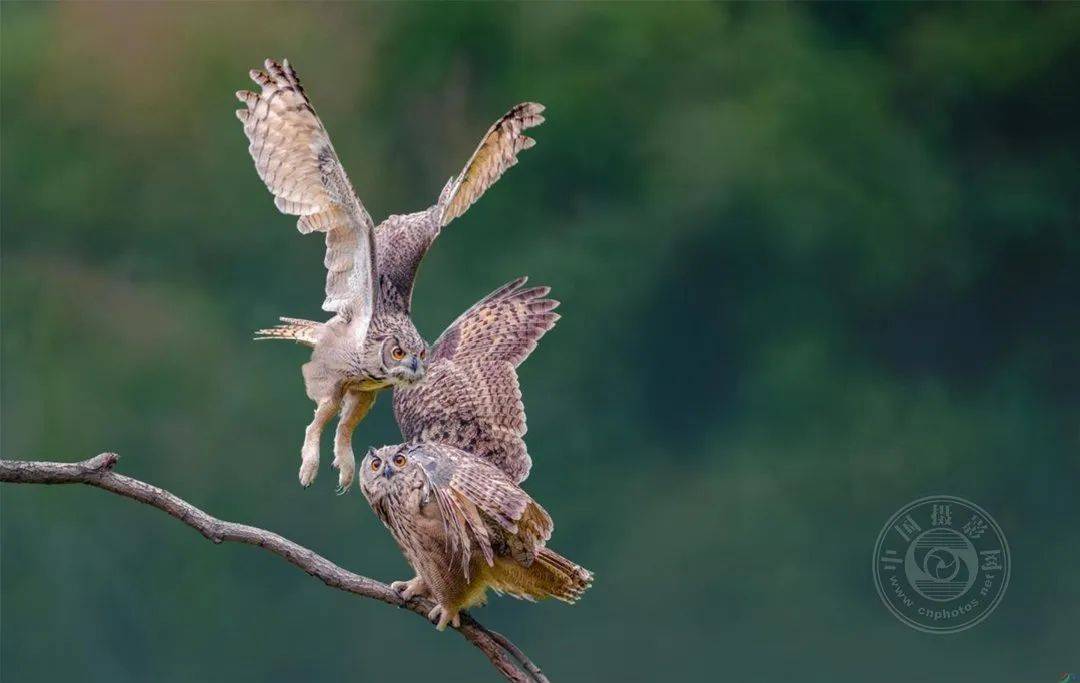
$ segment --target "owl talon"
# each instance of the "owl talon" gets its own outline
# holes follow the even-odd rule
[[[408,601],[415,597],[426,597],[429,593],[426,585],[421,577],[417,576],[410,580],[406,581],[395,581],[390,584],[390,588],[401,595],[403,600]]]
[[[314,480],[317,474],[318,464],[318,460],[304,459],[299,471],[299,479],[301,486],[306,488],[310,486]]]
[[[339,470],[337,494],[341,495],[348,492],[353,482],[355,475],[355,458],[350,454],[350,459],[339,462],[338,458],[334,460],[333,467]]]
[[[437,631],[444,631],[447,625],[451,624],[456,628],[460,628],[460,618],[458,610],[453,610],[437,604],[428,612],[428,619],[435,623]]]

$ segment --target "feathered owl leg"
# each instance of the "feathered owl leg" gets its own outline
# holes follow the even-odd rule
[[[415,597],[427,597],[429,594],[429,590],[426,584],[420,576],[417,576],[412,579],[407,581],[395,581],[390,584],[391,589],[399,593],[403,599],[407,601]]]
[[[346,493],[353,482],[355,474],[355,458],[351,445],[352,434],[356,426],[367,414],[374,402],[376,394],[372,392],[359,392],[347,391],[344,396],[341,405],[341,415],[335,434],[333,467],[339,470],[339,477],[338,494]]]
[[[317,404],[312,422],[306,427],[304,441],[301,453],[302,462],[299,473],[299,479],[302,486],[307,487],[314,481],[318,468],[321,433],[326,423],[337,413],[341,400],[340,396],[335,395],[331,398],[324,399]]]
[[[428,617],[432,622],[436,624],[436,629],[440,631],[444,631],[448,624],[452,624],[456,628],[460,627],[460,618],[458,609],[445,606],[441,604],[436,604],[429,612]]]

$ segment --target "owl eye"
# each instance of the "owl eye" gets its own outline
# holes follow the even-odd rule
[[[402,467],[406,464],[407,460],[404,455],[398,454],[393,459],[393,464],[398,468]]]
[[[426,359],[426,349],[422,349],[419,354],[419,358],[422,360]]]
[[[373,457],[371,461],[371,467],[372,471],[378,471],[380,468],[382,463],[381,459],[377,457]]]
[[[399,361],[403,360],[406,356],[406,352],[399,346],[395,346],[391,352],[391,356],[394,360]]]

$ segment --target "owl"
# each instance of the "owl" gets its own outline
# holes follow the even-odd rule
[[[427,346],[410,318],[413,282],[421,260],[443,227],[465,212],[517,159],[517,154],[536,143],[523,132],[544,122],[541,105],[527,102],[514,107],[491,127],[460,173],[446,184],[434,205],[420,212],[391,216],[376,226],[354,191],[323,126],[289,62],[265,61],[265,71],[252,70],[250,75],[260,92],[239,91],[236,96],[246,106],[237,111],[258,173],[274,197],[278,210],[299,217],[297,225],[300,233],[323,232],[325,240],[326,296],[321,308],[334,315],[325,322],[283,317],[281,325],[257,331],[257,339],[285,339],[311,347],[311,359],[301,368],[307,394],[316,405],[313,419],[306,429],[301,453],[300,484],[310,486],[318,470],[321,432],[326,423],[340,413],[334,441],[334,465],[339,471],[339,492],[345,492],[355,477],[355,460],[351,446],[352,432],[374,403],[376,393],[389,386],[407,386],[418,382],[426,372]]]
[[[406,443],[369,450],[361,465],[360,486],[363,496],[391,534],[416,573],[415,578],[391,584],[406,599],[422,595],[437,603],[428,616],[441,631],[449,624],[460,625],[459,611],[483,602],[488,589],[530,600],[552,597],[573,604],[592,583],[592,573],[545,546],[554,529],[550,515],[520,487],[532,465],[523,440],[527,424],[515,370],[558,319],[546,287],[524,289],[524,277],[499,288],[460,316],[433,345],[426,378],[418,384],[394,388],[394,411]]]

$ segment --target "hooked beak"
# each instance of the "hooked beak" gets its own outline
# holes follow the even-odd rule
[[[390,468],[388,464],[384,466],[382,473],[381,473],[384,479],[390,479],[394,473],[391,467]]]
[[[389,373],[392,379],[390,383],[395,384],[409,386],[417,383],[423,379],[425,368],[423,361],[414,355],[409,360],[394,368]]]

